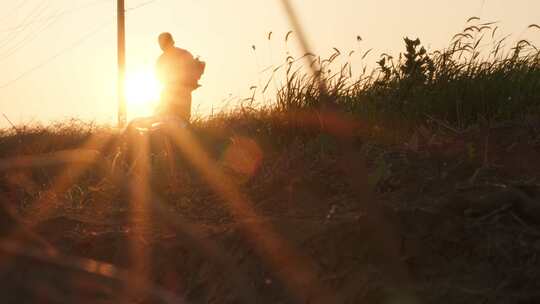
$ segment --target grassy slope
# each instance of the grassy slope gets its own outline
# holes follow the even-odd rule
[[[327,77],[329,93],[345,113],[343,118],[312,111],[321,105],[321,93],[314,79],[288,68],[287,82],[278,93],[275,108],[255,110],[248,107],[193,124],[193,133],[225,181],[244,194],[255,213],[238,217],[230,209],[230,202],[218,193],[176,148],[166,156],[162,137],[156,134],[150,141],[150,206],[133,196],[129,186],[140,181],[136,164],[133,171],[126,154],[126,140],[112,130],[78,123],[6,131],[0,138],[0,154],[3,158],[84,147],[101,151],[102,160],[75,179],[76,168],[47,167],[2,172],[2,197],[48,241],[65,254],[102,260],[147,274],[154,282],[193,301],[225,303],[240,302],[264,303],[293,302],[299,298],[325,303],[324,290],[338,303],[386,303],[389,299],[447,303],[494,302],[538,302],[538,282],[538,196],[540,121],[535,116],[539,83],[538,55],[521,42],[522,49],[502,57],[496,54],[479,62],[474,31],[489,31],[480,27],[465,31],[448,50],[428,56],[415,41],[407,40],[408,50],[402,61],[380,60],[380,73],[355,83],[345,76]],[[272,234],[252,231],[275,231],[282,246],[267,246]],[[65,171],[65,188],[53,187]],[[299,284],[297,274],[304,273],[308,284]],[[132,257],[135,252],[147,263],[142,266]],[[143,205],[149,208],[146,212],[133,212]],[[298,254],[285,254],[284,245]],[[330,123],[321,129],[320,119]],[[133,142],[133,147],[140,147],[140,139]],[[342,135],[347,131],[346,145]]]

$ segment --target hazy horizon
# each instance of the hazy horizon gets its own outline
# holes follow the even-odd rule
[[[115,19],[116,1],[21,0],[0,3],[0,64],[3,72],[0,76],[0,111],[17,124],[36,120],[45,122],[73,117],[101,122],[115,123],[116,115],[116,29]],[[159,0],[129,11],[126,17],[128,74],[143,76],[152,73],[155,61],[160,51],[155,39],[160,32],[169,31],[174,35],[178,46],[187,49],[207,62],[207,71],[202,80],[203,87],[194,94],[194,109],[207,114],[211,108],[220,109],[228,96],[248,97],[250,86],[259,84],[263,76],[258,73],[264,67],[281,62],[285,57],[286,46],[283,38],[291,28],[281,7],[280,1],[249,0],[237,0],[234,5],[223,1],[197,0],[179,1]],[[540,42],[540,31],[527,31],[527,25],[540,22],[540,2],[531,0],[508,2],[500,0],[459,0],[445,3],[416,0],[404,2],[395,0],[383,4],[376,1],[337,0],[333,2],[314,0],[308,4],[292,0],[315,52],[325,56],[335,47],[343,51],[374,49],[367,63],[372,64],[381,52],[396,54],[403,50],[402,37],[420,38],[425,46],[435,49],[445,47],[453,35],[463,29],[467,18],[477,15],[485,21],[500,21],[500,33],[513,33],[516,40],[525,37],[536,43]],[[147,2],[126,0],[126,8],[133,8]],[[142,113],[146,105],[131,109],[131,115]],[[296,43],[294,33],[288,47],[294,52]],[[360,64],[359,56],[353,58],[353,64]],[[271,41],[266,40],[269,31],[273,32]],[[6,121],[1,117],[0,126],[6,126]],[[363,38],[363,42],[357,43],[357,34]]]

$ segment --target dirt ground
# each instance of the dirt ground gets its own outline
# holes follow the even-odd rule
[[[93,278],[32,257],[2,252],[7,262],[1,264],[3,287],[0,296],[8,303],[117,303],[126,290],[132,293],[127,303],[161,303],[168,294],[174,302],[197,303],[540,303],[540,131],[530,125],[502,124],[487,132],[477,129],[459,135],[448,131],[444,136],[421,128],[406,143],[389,146],[365,141],[357,147],[367,162],[367,172],[356,172],[365,176],[372,193],[365,193],[343,176],[341,157],[331,140],[320,136],[291,142],[282,149],[271,151],[262,142],[258,144],[265,156],[257,157],[251,141],[245,141],[221,159],[219,168],[242,195],[238,200],[246,205],[232,203],[226,199],[234,194],[218,195],[205,179],[191,172],[165,177],[150,175],[150,190],[144,207],[133,207],[129,191],[106,179],[92,179],[69,188],[68,195],[51,199],[46,214],[32,217],[37,209],[29,205],[16,206],[22,220],[37,219],[27,225],[57,250],[57,256],[79,257],[108,263],[131,272],[131,278],[114,284],[100,277]],[[4,175],[4,196],[22,199],[32,191],[16,186],[25,174],[11,172]],[[146,277],[160,293],[161,299],[145,295],[137,276]],[[257,159],[256,167],[244,170],[234,164],[247,159]],[[158,159],[149,170],[160,166]]]

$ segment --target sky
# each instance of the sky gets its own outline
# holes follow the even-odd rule
[[[115,124],[117,109],[116,0],[0,0],[0,112],[15,124],[44,123],[73,118]],[[251,95],[250,87],[264,84],[268,76],[259,72],[268,66],[281,64],[289,51],[293,55],[299,55],[295,33],[286,44],[284,38],[291,27],[279,0],[126,0],[126,26],[128,87],[131,92],[127,113],[131,118],[152,113],[150,100],[158,98],[142,89],[156,87],[151,78],[156,60],[161,52],[156,40],[159,33],[167,31],[172,33],[179,47],[187,49],[207,63],[206,73],[201,80],[202,87],[194,93],[193,109],[196,115],[206,115],[234,105],[235,101]],[[359,55],[369,48],[374,49],[367,61],[374,62],[382,52],[396,54],[403,50],[403,37],[420,38],[424,45],[434,50],[447,46],[452,36],[464,28],[466,20],[472,16],[480,16],[483,21],[500,21],[501,33],[514,34],[514,39],[528,38],[540,45],[540,31],[527,30],[528,25],[540,22],[540,0],[407,0],[291,0],[315,53],[325,56],[331,54],[335,47],[346,53],[354,49]],[[351,58],[353,66],[364,65],[358,55]],[[0,126],[10,126],[4,116],[0,117]],[[356,40],[358,35],[362,37],[361,43]]]

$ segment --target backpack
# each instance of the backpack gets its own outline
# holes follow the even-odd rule
[[[196,83],[199,87],[198,82],[202,76],[205,70],[206,63],[203,61],[199,60],[199,58],[198,57],[193,60],[192,75],[195,84]]]

